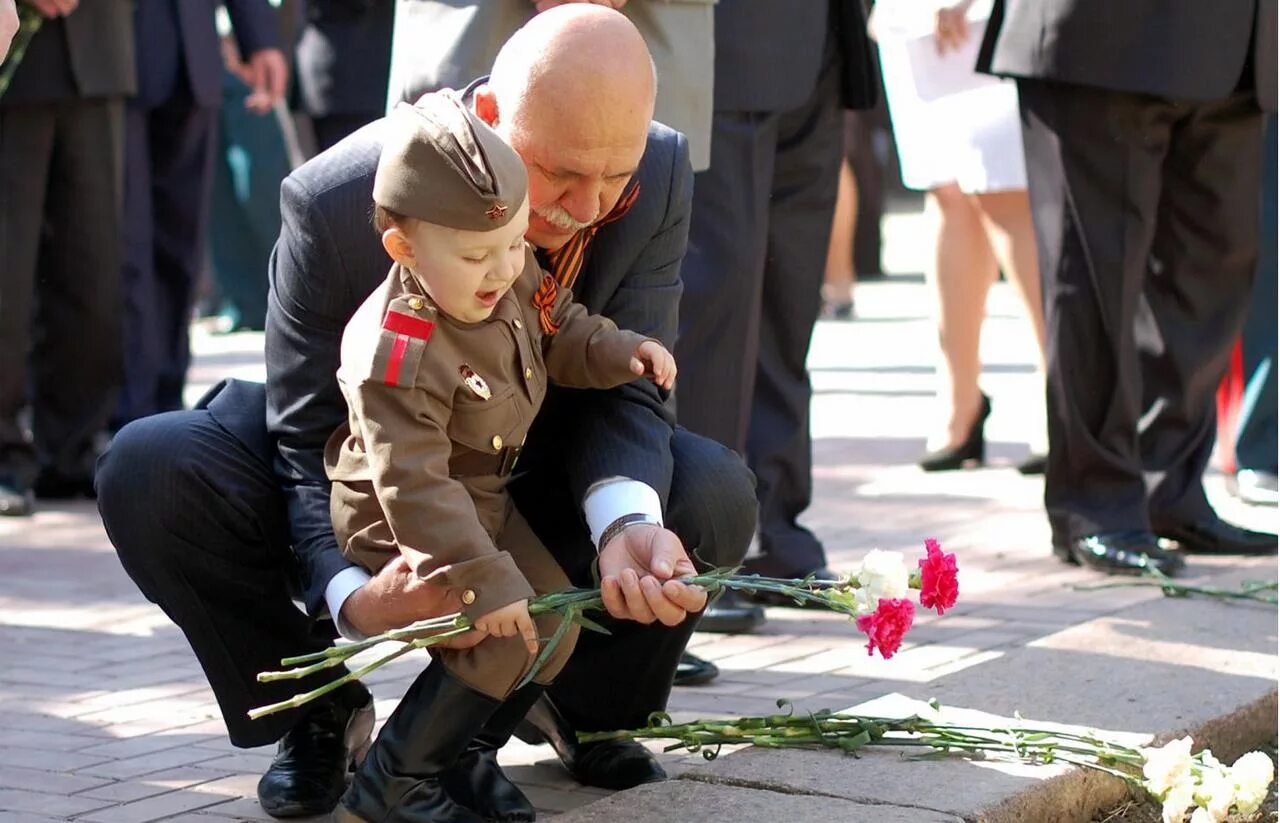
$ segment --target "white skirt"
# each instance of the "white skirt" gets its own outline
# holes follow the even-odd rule
[[[970,19],[969,38],[961,49],[938,56],[931,31],[917,24],[915,33],[887,27],[878,33],[883,76],[904,186],[925,191],[954,181],[966,193],[983,193],[1025,189],[1027,184],[1015,82],[976,73],[973,68],[985,25],[985,13],[981,18]]]

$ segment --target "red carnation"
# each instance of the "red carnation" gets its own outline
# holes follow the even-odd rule
[[[939,616],[956,604],[958,593],[957,566],[955,554],[943,554],[938,541],[932,538],[925,540],[927,556],[918,561],[921,572],[920,603],[926,609],[935,607]]]
[[[869,656],[878,648],[882,656],[889,660],[900,648],[903,638],[912,626],[915,612],[914,604],[906,598],[896,599],[880,598],[876,612],[856,617],[857,628],[867,634],[869,638],[867,648]]]

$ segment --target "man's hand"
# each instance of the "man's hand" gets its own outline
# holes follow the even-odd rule
[[[373,636],[395,628],[400,628],[419,620],[457,613],[462,605],[458,597],[446,588],[424,581],[414,574],[403,557],[396,556],[362,587],[351,594],[342,605],[341,616],[349,625],[365,636]],[[483,633],[474,631],[440,644],[446,648],[470,648],[485,638]]]
[[[53,18],[67,15],[74,11],[78,5],[79,0],[27,0],[41,15],[47,18]]]
[[[651,524],[637,524],[623,529],[600,551],[599,562],[603,601],[606,609],[614,617],[649,624],[656,620],[668,626],[675,626],[682,622],[689,612],[701,611],[706,605],[707,595],[702,588],[688,585],[672,578],[695,574],[696,570],[678,538],[673,532]]]
[[[254,52],[246,65],[248,84],[253,89],[244,102],[247,108],[260,114],[270,111],[278,101],[283,98],[288,84],[288,66],[282,53],[279,49],[268,48]]]
[[[534,4],[536,12],[542,12],[554,7],[576,3],[588,3],[605,6],[619,11],[626,4],[627,0],[535,0]]]
[[[966,0],[953,6],[943,7],[936,10],[935,15],[935,47],[939,55],[945,54],[949,50],[959,50],[969,38],[969,29],[966,13],[971,1]]]
[[[9,50],[12,40],[18,29],[20,24],[14,0],[0,0],[0,61],[3,61]]]

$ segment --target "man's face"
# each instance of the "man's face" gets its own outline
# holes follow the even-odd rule
[[[610,212],[637,169],[647,141],[648,117],[612,118],[605,116],[584,116],[581,111],[561,113],[542,111],[519,119],[500,119],[497,130],[521,157],[527,167],[531,210],[526,238],[536,246],[549,250],[559,249],[578,231],[604,217]]]
[[[474,323],[487,319],[498,302],[522,273],[526,258],[524,235],[528,225],[529,203],[527,198],[515,216],[503,227],[487,232],[466,231],[415,221],[405,233],[412,248],[412,261],[405,261],[419,278],[430,296],[446,314],[461,322]]]

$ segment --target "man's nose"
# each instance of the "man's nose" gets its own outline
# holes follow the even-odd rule
[[[584,181],[573,187],[567,192],[560,205],[576,220],[582,223],[592,223],[600,216],[601,184],[597,181]]]

